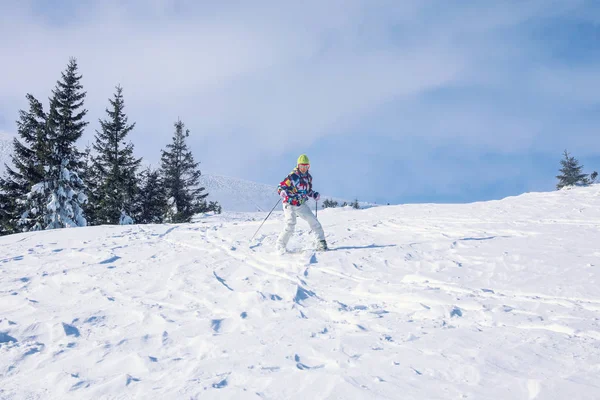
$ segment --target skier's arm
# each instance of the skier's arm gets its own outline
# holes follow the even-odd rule
[[[279,184],[278,190],[278,194],[283,197],[285,202],[289,199],[293,199],[297,198],[297,193],[296,183],[293,178],[291,173]]]
[[[316,200],[320,200],[320,196],[319,192],[314,191],[312,187],[312,178],[310,178],[310,182],[311,182],[310,186],[310,190],[308,191],[307,196]]]

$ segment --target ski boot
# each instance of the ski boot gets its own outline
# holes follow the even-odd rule
[[[280,245],[282,244],[277,244],[276,247],[276,254],[279,255],[285,255],[287,252],[286,246]]]
[[[328,250],[328,246],[326,240],[321,240],[317,243],[317,247],[316,250],[319,251],[326,251]]]

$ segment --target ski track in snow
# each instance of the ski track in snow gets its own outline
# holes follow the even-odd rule
[[[273,252],[282,221],[281,211],[273,214],[252,243],[248,242],[266,214],[234,213],[200,218],[194,224],[92,227],[20,234],[0,238],[0,399],[156,398],[253,399],[438,399],[455,398],[516,399],[600,399],[600,290],[597,285],[600,235],[600,187],[525,195],[498,201],[460,205],[412,205],[370,208],[366,210],[336,209],[319,212],[332,251],[314,253],[307,225],[300,220],[290,247],[296,250],[280,257]]]

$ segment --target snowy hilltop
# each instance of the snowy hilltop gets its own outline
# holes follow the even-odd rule
[[[300,220],[286,256],[275,255],[274,244],[282,225],[282,212],[274,211],[253,241],[249,241],[267,212],[235,213],[207,216],[192,224],[86,227],[0,236],[0,399],[236,399],[600,399],[600,246],[600,184],[584,188],[543,193],[531,193],[496,201],[454,205],[423,204],[374,207],[369,209],[335,208],[318,212],[332,251],[315,253],[307,225]]]
[[[222,207],[224,211],[267,211],[271,210],[279,198],[277,191],[277,186],[278,182],[272,185],[263,184],[235,178],[211,174],[204,174],[200,176],[200,186],[204,187],[209,195],[207,201],[217,201]]]

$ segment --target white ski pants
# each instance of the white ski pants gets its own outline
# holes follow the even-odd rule
[[[310,227],[317,240],[325,240],[325,237],[323,229],[320,223],[312,212],[307,203],[305,203],[299,206],[294,206],[287,203],[283,203],[284,219],[285,224],[284,229],[279,236],[277,241],[277,245],[284,248],[286,247],[295,229],[296,222],[298,216],[306,221]]]

